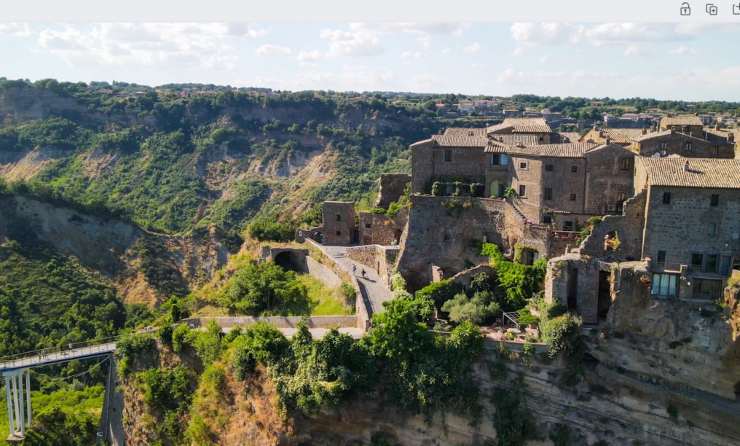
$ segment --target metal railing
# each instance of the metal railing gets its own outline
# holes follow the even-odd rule
[[[506,327],[507,321],[507,320],[510,321],[518,330],[520,327],[520,325],[518,321],[518,314],[514,312],[502,312],[502,325]]]

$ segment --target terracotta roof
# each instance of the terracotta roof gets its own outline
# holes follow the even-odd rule
[[[489,145],[485,151],[491,153],[504,153],[515,156],[553,157],[578,158],[583,157],[585,153],[600,146],[599,144],[591,143],[566,143],[564,144],[547,144],[527,146],[522,145],[518,146],[514,145],[508,145],[504,146],[496,145]]]
[[[668,126],[703,126],[703,123],[699,117],[694,115],[678,115],[680,116],[668,117],[663,117],[660,122],[660,127],[665,128]]]
[[[578,142],[580,138],[580,133],[576,132],[559,132],[561,137],[561,140],[565,141],[566,140],[569,142]]]
[[[444,136],[475,136],[486,137],[486,128],[469,128],[452,127],[445,129]]]
[[[685,158],[681,157],[649,158],[637,157],[637,162],[642,165],[647,175],[647,181],[649,185],[658,186],[668,186],[706,188],[723,188],[740,189],[740,159]]]
[[[520,143],[527,145],[536,145],[540,143],[538,135],[534,134],[495,134],[490,136],[491,140],[507,145],[514,145]]]
[[[433,135],[431,139],[439,145],[445,147],[475,147],[484,148],[488,143],[488,138],[484,136],[464,136],[448,135]]]
[[[642,129],[622,128],[606,128],[601,130],[603,133],[605,138],[609,137],[612,142],[619,144],[626,144],[630,143],[643,136]]]
[[[661,131],[655,132],[650,132],[644,135],[641,135],[635,138],[634,141],[639,142],[659,137],[671,135],[674,132],[671,130],[665,130]]]
[[[501,123],[487,128],[488,134],[509,130],[514,133],[549,133],[553,131],[543,118],[507,118]]]

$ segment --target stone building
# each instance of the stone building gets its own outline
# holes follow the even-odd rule
[[[735,140],[732,132],[706,128],[696,126],[698,117],[694,119],[663,118],[661,130],[608,128],[602,129],[593,128],[580,138],[580,142],[605,143],[619,144],[629,148],[635,153],[641,156],[664,156],[677,155],[685,157],[704,158],[733,158],[735,151]]]
[[[701,118],[695,115],[679,115],[677,116],[671,116],[663,117],[660,121],[659,127],[661,131],[670,130],[699,138],[703,138],[703,131],[704,123]]]
[[[651,298],[661,300],[679,299],[688,302],[714,301],[719,298],[740,255],[740,159],[654,158],[636,157],[635,170],[635,196],[625,202],[623,215],[606,216],[574,252],[550,260],[545,288],[545,299],[560,302],[581,314],[587,323],[595,323],[605,316],[610,304],[610,298],[628,287],[646,288]],[[639,278],[640,284],[624,282],[625,277]],[[612,277],[614,270],[619,270],[620,278]]]
[[[732,270],[733,259],[740,258],[740,160],[696,159],[684,159],[672,157],[660,159],[639,158],[635,170],[635,190],[646,194],[644,226],[641,255],[643,259],[649,259],[653,287],[652,292],[656,297],[692,299],[718,299]]]
[[[508,146],[490,143],[484,151],[489,155],[485,181],[488,196],[503,196],[506,190],[513,189],[513,203],[529,221],[540,224],[553,225],[560,230],[574,231],[591,216],[621,212],[622,202],[632,195],[632,182],[634,154],[622,146],[614,144],[598,146],[590,143],[569,143],[526,146]]]
[[[502,123],[487,127],[485,130],[487,136],[494,140],[507,144],[514,144],[521,143],[529,145],[540,144],[547,144],[560,142],[557,135],[551,128],[543,118],[506,118]]]
[[[322,213],[322,226],[321,230],[322,236],[322,242],[327,245],[349,245],[356,241],[358,236],[357,229],[357,219],[354,207],[354,203],[350,202],[330,201],[323,202]]]

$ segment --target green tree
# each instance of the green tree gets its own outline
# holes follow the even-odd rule
[[[295,273],[286,270],[271,262],[258,262],[252,261],[233,275],[220,297],[221,303],[233,313],[253,315],[272,314],[307,314],[309,310],[309,301],[306,288],[297,279]]]

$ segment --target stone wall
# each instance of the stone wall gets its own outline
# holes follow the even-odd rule
[[[585,192],[583,212],[587,214],[604,215],[615,212],[623,201],[634,195],[633,180],[634,153],[619,145],[612,144],[600,147],[586,153]]]
[[[411,183],[411,174],[394,173],[392,174],[381,174],[379,181],[379,190],[375,205],[377,207],[387,209],[388,205],[393,202],[398,200],[403,194],[407,184]]]
[[[431,183],[436,180],[457,179],[470,183],[470,182],[485,183],[485,168],[487,159],[482,147],[465,147],[461,148],[449,147],[439,147],[430,140],[419,142],[411,145],[412,161],[412,193],[430,193]],[[450,161],[445,161],[445,151],[449,151]]]
[[[490,277],[495,277],[496,273],[494,268],[487,264],[482,264],[465,270],[458,273],[451,277],[451,281],[462,286],[463,287],[467,288],[470,284],[473,278],[480,274],[485,274]]]
[[[376,271],[376,272],[384,283],[389,286],[391,281],[391,277],[395,269],[395,264],[400,248],[396,246],[365,245],[363,246],[352,247],[347,250],[347,256],[351,259]]]
[[[323,243],[327,245],[348,245],[352,243],[356,232],[356,216],[353,202],[345,202],[327,201],[323,203],[322,211],[323,225],[322,223],[323,239]]]
[[[404,276],[412,289],[420,287],[431,281],[432,266],[436,265],[443,269],[446,277],[478,264],[487,263],[488,259],[479,255],[480,244],[484,241],[507,247],[505,213],[508,204],[503,200],[466,197],[440,197],[412,195],[408,225],[401,242],[402,248],[399,256],[398,269]]]
[[[359,212],[359,242],[363,245],[377,244],[382,245],[398,245],[408,218],[408,209],[403,209],[399,210],[398,214],[392,217],[387,215],[370,212]]]
[[[577,254],[571,253],[548,260],[544,289],[546,301],[550,303],[559,303],[572,311],[576,311],[583,318],[583,322],[589,324],[598,323],[599,319],[598,311],[599,295],[599,274],[602,269],[601,263],[595,259]]]
[[[646,199],[646,194],[642,191],[625,202],[622,215],[613,215],[605,216],[602,221],[593,228],[592,233],[581,243],[580,250],[583,254],[598,257],[606,261],[625,261],[638,260],[642,258],[642,240]],[[605,236],[615,234],[619,241],[619,246],[614,249],[605,245]]]
[[[699,131],[699,138],[695,137],[691,137],[684,134],[675,132],[662,136],[658,136],[634,144],[634,148],[637,153],[642,156],[652,156],[656,154],[667,155],[679,155],[683,157],[708,158],[734,158],[734,144],[723,142],[711,142],[704,139],[703,131]],[[690,147],[686,145],[690,142]]]

